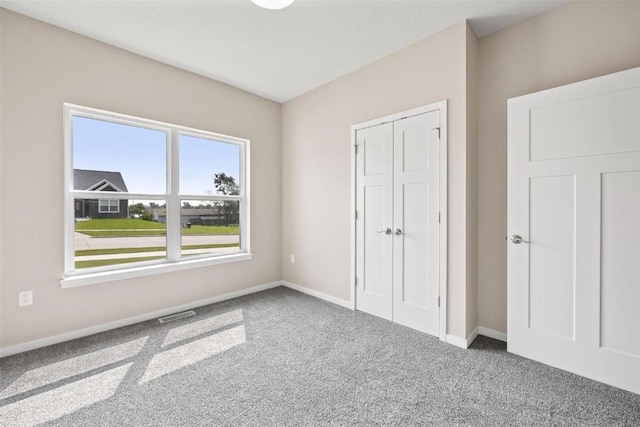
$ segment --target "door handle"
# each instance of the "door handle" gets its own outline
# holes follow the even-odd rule
[[[400,236],[398,235],[402,235],[404,234],[400,228],[397,228],[395,232],[395,235]]]
[[[387,228],[385,229],[376,231],[376,233],[380,234],[383,233],[386,235],[388,235],[392,234],[392,232],[391,228]]]
[[[516,234],[511,236],[511,242],[515,244],[526,243],[531,243],[531,241],[527,241],[522,238],[521,236]]]

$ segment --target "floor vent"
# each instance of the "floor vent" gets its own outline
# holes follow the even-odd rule
[[[177,320],[193,316],[195,316],[196,312],[189,310],[191,311],[187,311],[159,318],[158,321],[161,323],[166,323]]]

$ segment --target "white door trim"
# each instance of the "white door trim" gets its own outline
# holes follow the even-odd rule
[[[446,341],[447,321],[447,238],[448,233],[447,194],[448,189],[447,172],[448,150],[447,99],[438,102],[356,124],[351,126],[351,206],[350,223],[351,227],[350,234],[350,289],[350,307],[355,311],[356,303],[355,283],[356,271],[356,131],[362,129],[405,118],[434,111],[439,111],[440,120],[439,183],[439,208],[440,216],[439,239],[439,291],[440,299],[439,322],[439,337],[440,341]]]

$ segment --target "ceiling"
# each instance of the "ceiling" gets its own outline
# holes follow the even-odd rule
[[[482,37],[530,17],[564,4],[566,0],[510,0],[485,1],[439,0],[297,0],[288,8],[275,11],[258,8],[249,0],[2,0],[0,6],[127,50],[234,86],[278,102],[287,101],[450,26],[468,19],[477,36]]]

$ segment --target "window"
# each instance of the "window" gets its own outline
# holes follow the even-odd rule
[[[248,168],[249,140],[73,105],[65,104],[66,184],[66,268],[62,286],[74,286],[165,271],[246,259],[250,259],[248,224]]]
[[[119,200],[105,200],[101,199],[100,201],[99,199],[99,210],[98,208],[99,213],[119,213],[120,209],[120,204]]]

